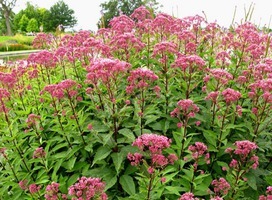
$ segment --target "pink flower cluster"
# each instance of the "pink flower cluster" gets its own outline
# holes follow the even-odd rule
[[[92,62],[88,68],[87,66],[87,72],[88,72],[86,76],[87,78],[87,83],[91,83],[92,84],[97,85],[99,80],[103,82],[101,83],[108,84],[112,80],[116,80],[118,76],[127,72],[131,66],[129,63],[115,59],[103,58],[102,59],[98,59]]]
[[[147,89],[150,85],[151,83],[155,82],[158,78],[158,76],[154,74],[154,72],[146,68],[139,68],[130,72],[130,76],[126,79],[129,83],[129,84],[126,89],[126,92],[129,94],[133,93],[136,89],[142,90]]]
[[[39,93],[42,94],[45,92],[45,91],[51,94],[51,96],[56,98],[59,99],[63,99],[65,96],[66,93],[70,98],[77,96],[78,92],[77,89],[78,89],[82,86],[76,82],[75,81],[70,79],[66,79],[57,84],[52,84],[45,86],[43,90]]]
[[[33,47],[39,49],[44,49],[50,46],[50,44],[52,44],[54,37],[53,39],[53,35],[42,33],[38,33],[34,39],[33,42]]]
[[[233,79],[233,75],[228,72],[224,69],[219,69],[215,68],[217,69],[210,69],[209,72],[209,79],[212,78],[213,78],[221,85],[226,85],[229,81]],[[207,81],[207,77],[206,76],[206,81],[204,79],[204,82],[208,82]]]
[[[151,14],[148,9],[147,10],[145,6],[141,6],[136,9],[134,11],[131,15],[132,20],[133,19],[135,19],[139,22],[137,23],[144,21],[146,19],[151,19],[152,15],[151,17]]]
[[[135,22],[127,16],[125,15],[119,15],[121,16],[114,17],[110,22],[111,30],[116,31],[114,32],[121,34],[119,33],[131,32],[133,29],[135,25]]]
[[[204,155],[205,155],[205,160],[208,165],[210,162],[209,157],[210,159],[210,156],[208,152],[207,153],[208,148],[207,147],[204,143],[200,142],[195,142],[195,144],[189,146],[188,149],[188,150],[192,152],[192,157],[195,161],[199,161],[197,160]]]
[[[184,117],[191,118],[195,116],[195,114],[199,112],[199,108],[192,100],[188,99],[186,99],[178,101],[177,106],[174,110],[170,113],[171,117],[178,117],[179,119],[179,115],[183,115]]]
[[[44,158],[46,156],[46,152],[44,151],[43,147],[39,147],[34,151],[33,156],[34,160],[36,158]]]
[[[199,72],[199,70],[203,70],[203,68],[205,65],[205,61],[200,57],[196,55],[187,55],[179,54],[178,57],[172,65],[173,68],[179,68],[183,71],[186,71],[186,69],[189,69],[190,73],[197,69]]]
[[[259,200],[272,200],[272,186],[268,186],[266,192],[266,197],[265,195],[261,195],[259,198]]]
[[[0,72],[0,83],[4,86],[2,87],[8,88],[10,89],[15,87],[15,86],[18,81],[18,79],[16,73],[12,72],[13,73],[6,73]]]
[[[154,46],[153,55],[153,56],[160,55],[170,54],[173,53],[173,54],[177,53],[177,45],[175,43],[171,42],[164,41],[159,43],[158,43]]]
[[[219,178],[219,180],[213,180],[211,184],[213,185],[215,194],[218,195],[224,195],[228,194],[228,190],[229,191],[231,187],[229,183],[223,178]]]
[[[222,94],[227,104],[233,103],[237,101],[241,98],[241,93],[230,88],[225,89],[223,92],[222,90]]]
[[[132,146],[137,146],[141,153],[129,153],[127,157],[131,162],[131,165],[136,166],[140,164],[143,159],[148,158],[145,160],[147,160],[151,159],[151,163],[149,163],[150,166],[148,170],[149,173],[153,173],[155,168],[160,168],[165,167],[168,163],[173,164],[177,160],[177,156],[174,154],[170,154],[166,157],[167,156],[163,155],[163,150],[170,147],[171,140],[165,136],[154,134],[144,134],[140,136],[133,142]]]
[[[253,142],[246,140],[243,141],[236,141],[234,145],[237,146],[234,148],[236,149],[228,148],[224,151],[231,154],[232,160],[229,166],[232,168],[238,169],[240,167],[247,164],[250,168],[255,169],[258,167],[259,163],[259,157],[254,154],[254,150],[255,150],[259,147]],[[238,156],[238,159],[234,158]]]
[[[138,38],[133,34],[135,33],[122,33],[124,34],[119,34],[113,37],[110,43],[110,46],[112,46],[112,50],[120,52],[120,50],[124,50],[128,52],[130,50],[128,49],[133,49],[137,51],[137,52],[144,48],[145,46],[145,44]],[[124,52],[122,51],[121,51],[122,53]],[[129,56],[128,54],[127,56]]]
[[[78,182],[73,185],[69,187],[68,194],[72,196],[72,200],[76,200],[93,199],[97,199],[94,197],[98,197],[102,200],[106,200],[107,198],[107,196],[105,192],[104,193],[105,183],[100,181],[102,180],[99,178],[95,178],[89,177],[91,178],[84,177],[82,177],[78,179]]]
[[[20,188],[23,190],[28,191],[32,194],[39,192],[41,188],[41,186],[39,186],[36,184],[35,183],[28,185],[28,181],[26,180],[21,180],[20,182],[19,180],[19,184],[18,182]]]
[[[26,122],[28,126],[29,127],[30,127],[36,124],[38,119],[39,121],[41,117],[39,115],[33,114],[29,114],[28,118],[27,118]]]
[[[47,185],[46,190],[46,192],[44,196],[46,200],[56,200],[60,199],[59,195],[59,183],[52,182],[51,184]],[[62,194],[61,197],[62,197],[61,199],[66,200],[67,198],[68,197],[64,194]]]
[[[186,192],[188,193],[185,193],[182,195],[181,196],[178,200],[198,200],[198,198],[194,198],[194,194],[190,192]]]

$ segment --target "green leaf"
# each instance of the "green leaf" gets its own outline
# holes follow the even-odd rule
[[[75,183],[79,177],[79,174],[74,174],[68,179],[67,184],[68,188],[69,187]]]
[[[204,129],[203,134],[208,143],[214,146],[216,146],[217,136],[216,138],[217,134],[214,132],[209,130],[205,130]]]
[[[129,140],[126,142],[133,142],[135,139],[135,137],[133,133],[130,129],[126,128],[122,128],[124,129],[121,129],[117,132],[119,133],[127,138]]]
[[[130,195],[134,195],[135,193],[135,185],[132,177],[128,175],[122,175],[120,178],[120,183],[125,192],[126,192]]]
[[[174,186],[167,186],[165,187],[166,191],[165,193],[170,194],[174,194],[180,196],[180,193],[178,192],[183,191],[185,190],[182,190],[182,187]]]
[[[99,147],[95,155],[92,166],[98,161],[105,159],[111,152],[111,149],[106,146],[102,146],[100,147]]]
[[[160,116],[154,115],[147,115],[149,116],[145,116],[146,121],[145,124],[146,125],[147,125],[155,121],[159,118],[160,118]]]
[[[246,176],[248,185],[254,190],[256,191],[257,189],[256,180],[256,176],[252,173],[251,172],[245,175]]]
[[[66,164],[66,168],[70,170],[72,170],[76,161],[77,158],[75,157],[71,158],[70,158],[68,162]]]
[[[111,154],[112,159],[116,170],[117,174],[119,174],[122,163],[124,159],[124,155],[121,153],[115,153]]]
[[[115,176],[113,177],[109,180],[106,181],[105,191],[106,191],[115,185],[117,181],[117,177]]]

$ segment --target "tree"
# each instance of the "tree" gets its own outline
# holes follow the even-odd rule
[[[39,28],[37,20],[34,18],[33,18],[29,20],[26,30],[29,32],[35,32],[39,31]]]
[[[0,0],[0,11],[4,17],[5,19],[6,29],[7,31],[7,35],[12,35],[11,18],[12,13],[12,9],[13,9],[15,5],[17,0]]]
[[[49,19],[50,18],[45,19],[45,15],[48,15],[49,11],[48,10],[44,8],[40,8],[31,4],[28,1],[25,9],[21,10],[14,16],[13,23],[14,31],[22,31],[26,31],[27,24],[25,27],[26,28],[22,30],[20,22],[23,16],[25,16],[29,19],[34,19],[37,21],[38,27],[42,26],[44,23],[44,21]]]
[[[77,22],[77,21],[74,15],[74,11],[67,6],[69,5],[65,4],[62,0],[60,0],[50,8],[47,22],[44,26],[45,27],[47,31],[55,31],[57,27],[61,24],[65,27],[70,28],[72,28]]]
[[[19,25],[20,31],[24,32],[28,31],[26,30],[29,22],[29,18],[24,14],[21,18],[19,22]]]
[[[143,5],[152,9],[157,10],[158,8],[159,3],[155,0],[121,0],[123,1],[115,0],[111,0],[107,2],[100,4],[100,6],[102,9],[102,16],[99,21],[98,23],[98,27],[100,28],[104,27],[107,28],[109,27],[109,23],[111,19],[121,14],[121,13],[126,15],[129,16],[132,14],[135,9]]]

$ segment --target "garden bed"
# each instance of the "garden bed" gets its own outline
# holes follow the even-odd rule
[[[271,195],[272,176],[271,172],[272,166],[271,141],[272,65],[270,35],[261,31],[252,23],[246,22],[226,30],[215,23],[208,23],[200,15],[178,19],[162,13],[154,17],[143,7],[139,7],[130,18],[122,15],[113,19],[110,24],[112,28],[99,30],[95,35],[85,30],[58,39],[46,34],[38,34],[34,41],[34,47],[48,49],[30,55],[25,62],[17,63],[11,72],[0,73],[0,123],[2,128],[0,138],[1,167],[0,199],[160,199],[269,199]]]

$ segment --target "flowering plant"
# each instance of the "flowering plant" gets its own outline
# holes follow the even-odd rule
[[[215,23],[209,23],[202,17],[197,15],[179,19],[163,13],[155,15],[148,9],[142,6],[130,16],[121,15],[114,18],[110,23],[111,27],[100,29],[95,33],[84,31],[56,38],[52,35],[40,34],[35,40],[35,46],[45,50],[32,54],[25,60],[12,63],[8,71],[0,73],[0,199],[148,199],[252,199],[270,199],[272,180],[272,134],[272,68],[271,36],[266,29],[261,30],[249,21],[234,25],[228,30]]]

